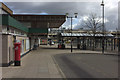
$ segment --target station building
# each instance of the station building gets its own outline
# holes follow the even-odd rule
[[[82,32],[76,31],[72,31],[73,35],[73,36],[70,35],[71,31],[68,30],[64,31],[66,30],[61,31],[57,29],[66,21],[66,15],[46,15],[28,14],[13,14],[13,11],[4,4],[2,3],[0,3],[0,55],[2,55],[2,66],[7,66],[11,65],[14,61],[15,52],[14,54],[15,48],[14,50],[14,45],[16,42],[20,42],[21,44],[21,57],[30,52],[33,48],[34,44],[37,44],[39,46],[41,44],[47,45],[48,37],[53,37],[56,42],[57,38],[58,40],[57,35],[58,32],[62,34],[61,35],[62,39],[69,40],[70,40],[69,38],[73,37],[73,38],[75,37],[77,45],[80,41],[81,45],[85,42],[87,46],[91,48],[91,43],[90,39],[92,38],[91,35],[88,34],[88,31],[84,32],[83,30]],[[114,48],[115,50],[115,45],[119,44],[118,43],[118,40],[115,44],[115,40],[113,41],[114,37],[115,36],[111,36],[109,33],[107,39],[109,38],[111,42],[111,46],[112,45],[114,41]],[[49,27],[51,30],[51,31],[48,35],[48,31]],[[102,34],[95,34],[100,38],[101,40],[100,35]],[[120,47],[117,46],[119,51],[120,51]],[[51,29],[52,28],[56,29],[55,31]],[[106,43],[108,43],[108,42],[106,39]],[[113,49],[113,46],[110,48]],[[107,50],[107,46],[106,44],[106,48]],[[119,43],[120,45],[120,40]],[[101,42],[98,44],[100,44]]]
[[[37,44],[38,46],[43,42],[40,42],[44,40],[43,44],[47,44],[48,28],[58,28],[65,22],[66,18],[66,16],[64,15],[38,15],[32,14],[34,15],[24,14],[26,15],[20,14],[13,14],[13,11],[9,8],[3,3],[0,3],[0,52],[1,50],[0,54],[2,55],[2,66],[8,66],[14,62],[14,43],[19,42],[21,43],[21,57],[25,55],[27,53],[33,49],[34,44]]]

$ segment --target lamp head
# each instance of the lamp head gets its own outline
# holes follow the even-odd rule
[[[102,0],[101,6],[104,6],[104,1]]]
[[[66,17],[68,18],[69,13],[66,13]]]
[[[78,13],[74,13],[75,17],[76,19],[78,14]]]

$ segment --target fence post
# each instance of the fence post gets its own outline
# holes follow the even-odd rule
[[[111,38],[111,51],[113,51],[113,38]]]
[[[118,55],[120,55],[120,38],[118,38]]]
[[[106,49],[107,51],[107,46],[108,42],[107,44],[107,38],[106,41]]]

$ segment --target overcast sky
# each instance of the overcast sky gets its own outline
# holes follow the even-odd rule
[[[81,24],[83,24],[82,21],[86,19],[89,14],[94,13],[98,15],[100,17],[102,16],[101,12],[102,10],[101,5],[100,7],[101,2],[5,2],[5,3],[9,8],[13,10],[14,14],[21,13],[26,14],[24,13],[39,14],[44,15],[55,14],[57,14],[55,15],[60,14],[64,15],[65,13],[69,13],[71,17],[72,16],[77,12],[78,13],[78,17],[77,19],[73,19],[73,27],[74,29],[78,29],[82,27]],[[108,30],[116,30],[116,29],[118,26],[118,1],[116,0],[105,0],[105,22],[106,22],[105,26],[107,29]],[[63,25],[63,27],[69,28],[70,26],[70,20],[68,19]]]

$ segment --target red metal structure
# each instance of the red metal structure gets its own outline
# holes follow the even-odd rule
[[[15,48],[15,66],[20,66],[21,64],[20,65],[21,58],[20,53],[21,43],[16,43],[14,44]]]

